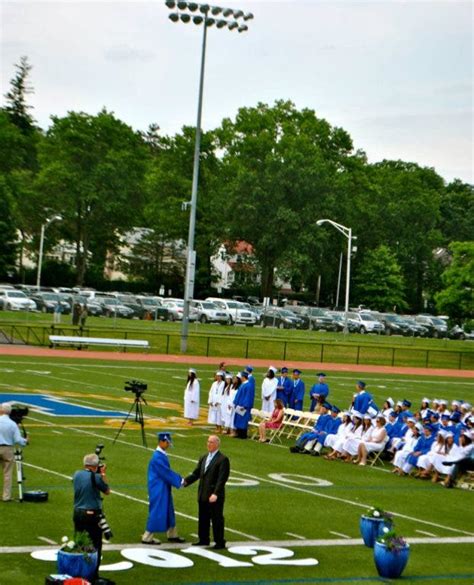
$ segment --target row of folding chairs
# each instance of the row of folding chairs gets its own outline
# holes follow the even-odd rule
[[[285,408],[281,426],[276,429],[268,429],[267,434],[269,442],[282,442],[283,437],[296,440],[305,432],[312,430],[319,415],[315,413],[296,410],[289,408]],[[249,423],[249,427],[256,429],[250,438],[258,439],[258,428],[261,422],[270,419],[270,414],[258,409],[253,408],[251,412],[252,417]]]

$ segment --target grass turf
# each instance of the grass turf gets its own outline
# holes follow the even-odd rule
[[[439,485],[391,475],[383,468],[366,468],[290,454],[286,446],[266,445],[223,437],[222,449],[231,459],[232,473],[225,510],[228,541],[254,546],[257,541],[273,541],[295,553],[293,559],[316,558],[318,566],[258,565],[248,557],[225,551],[225,557],[252,563],[250,567],[225,568],[212,561],[173,549],[169,551],[194,561],[192,567],[176,569],[152,567],[136,562],[131,570],[109,573],[120,585],[171,583],[259,583],[378,583],[371,550],[360,544],[343,546],[345,540],[359,538],[358,517],[372,504],[394,512],[397,531],[409,538],[451,537],[457,539],[474,535],[472,528],[473,493],[462,490],[444,490]],[[72,490],[69,478],[80,467],[83,454],[93,451],[97,443],[105,443],[109,480],[115,493],[105,500],[105,509],[118,546],[139,543],[147,515],[146,470],[158,429],[174,430],[175,445],[170,454],[172,468],[183,474],[189,473],[205,446],[205,437],[209,432],[202,407],[202,425],[189,429],[182,424],[182,399],[186,365],[117,363],[64,359],[0,358],[0,391],[45,393],[77,404],[128,411],[134,396],[123,391],[124,381],[135,378],[147,381],[146,431],[149,449],[143,448],[137,424],[127,421],[115,445],[111,444],[122,421],[109,419],[54,417],[32,411],[25,422],[32,441],[25,451],[26,490],[45,489],[50,497],[48,504],[17,503],[1,504],[0,547],[41,546],[45,538],[58,542],[63,535],[72,535]],[[471,543],[433,541],[415,544],[402,583],[472,584],[474,578]],[[473,400],[473,380],[379,375],[363,375],[379,405],[388,395],[396,399],[409,398],[416,408],[423,396]],[[6,553],[0,548],[1,585],[41,583],[46,575],[55,571],[55,563],[33,560],[27,552]],[[197,507],[195,486],[174,492],[179,532],[189,541],[195,540]],[[330,400],[342,407],[348,406],[357,376],[336,372],[327,379],[331,389]],[[205,403],[214,368],[199,367],[202,389],[201,404]],[[103,565],[124,560],[119,550],[105,551]],[[314,373],[304,372],[307,389],[315,379]],[[334,541],[328,546],[310,544],[314,540]],[[317,478],[331,483],[318,488]],[[256,371],[257,387],[263,372]]]

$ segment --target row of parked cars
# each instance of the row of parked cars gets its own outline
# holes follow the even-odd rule
[[[137,295],[116,292],[112,293],[101,292],[91,289],[41,288],[23,286],[21,290],[9,285],[0,285],[0,310],[34,310],[46,313],[53,313],[60,304],[62,314],[71,314],[75,303],[86,306],[89,315],[98,316],[173,321],[183,320],[184,300],[177,298],[166,298],[145,294]],[[346,323],[345,313],[341,311],[333,311],[315,307],[296,305],[288,305],[284,307],[270,306],[264,307],[256,302],[249,303],[231,299],[209,297],[203,300],[192,300],[190,304],[189,320],[193,322],[214,323],[225,325],[236,325],[271,327],[283,329],[304,329],[339,332],[344,330]],[[449,330],[446,319],[425,314],[415,315],[401,315],[364,310],[350,310],[347,315],[347,325],[349,332],[441,338],[474,339],[474,333],[469,333],[457,325]]]

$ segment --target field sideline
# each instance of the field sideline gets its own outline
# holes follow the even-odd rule
[[[170,454],[171,466],[181,474],[189,473],[205,446],[205,438],[210,432],[203,407],[199,426],[187,428],[182,417],[182,398],[187,367],[196,364],[201,382],[201,407],[205,401],[217,360],[188,357],[174,360],[166,355],[163,362],[135,360],[143,354],[107,354],[93,360],[88,352],[46,350],[39,348],[0,347],[0,394],[12,393],[51,397],[78,406],[127,413],[133,396],[123,391],[125,380],[138,379],[148,382],[145,411],[148,448],[143,447],[137,424],[127,421],[114,446],[113,441],[124,419],[93,416],[53,416],[41,410],[31,411],[25,422],[32,443],[25,449],[26,490],[45,489],[51,498],[47,504],[1,504],[0,563],[2,585],[40,583],[56,569],[53,560],[37,560],[31,554],[49,559],[62,536],[72,534],[70,477],[81,465],[82,455],[93,450],[97,443],[103,443],[113,493],[105,502],[106,513],[116,538],[104,549],[104,573],[121,585],[175,583],[199,584],[334,583],[375,583],[388,582],[377,577],[371,550],[362,545],[358,529],[358,517],[372,504],[394,512],[397,531],[406,536],[413,549],[402,583],[473,584],[473,492],[458,489],[446,490],[429,482],[392,476],[386,467],[366,468],[289,454],[288,444],[266,445],[223,437],[222,449],[231,459],[232,471],[225,508],[228,549],[223,555],[189,548],[189,543],[195,540],[197,507],[195,486],[173,492],[180,533],[188,542],[184,545],[166,544],[153,548],[148,556],[139,542],[147,514],[146,466],[155,443],[156,430],[172,430],[175,444]],[[394,399],[410,398],[416,407],[423,396],[474,401],[474,372],[425,372],[396,371],[342,366],[337,372],[324,363],[331,391],[330,400],[345,409],[361,372],[377,402],[391,395]],[[314,381],[317,365],[305,363],[303,377],[309,387]],[[254,361],[258,388],[267,363]],[[229,358],[228,366],[231,370],[248,362]],[[18,349],[40,353],[21,355]]]

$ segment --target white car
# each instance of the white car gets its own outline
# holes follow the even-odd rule
[[[348,312],[348,317],[356,323],[358,327],[357,331],[364,334],[369,333],[375,333],[380,334],[385,332],[385,328],[384,324],[377,320],[373,315],[368,312]]]
[[[228,324],[230,320],[228,313],[224,310],[213,303],[209,301],[193,300],[190,305],[197,310],[198,316],[198,320],[202,323],[215,323]]]
[[[13,289],[13,290],[4,288],[6,289],[0,289],[0,308],[4,310],[36,310],[37,306],[35,302],[26,296],[24,292]]]
[[[168,309],[169,313],[168,317],[170,321],[179,320],[183,320],[184,306],[184,300],[180,299],[163,299],[163,305]],[[197,310],[190,305],[189,316],[189,321],[191,322],[197,320],[198,316]]]
[[[231,324],[242,324],[250,326],[254,326],[257,322],[257,318],[254,312],[246,309],[242,304],[237,301],[212,297],[208,297],[205,301],[209,301],[226,311],[229,316]]]

